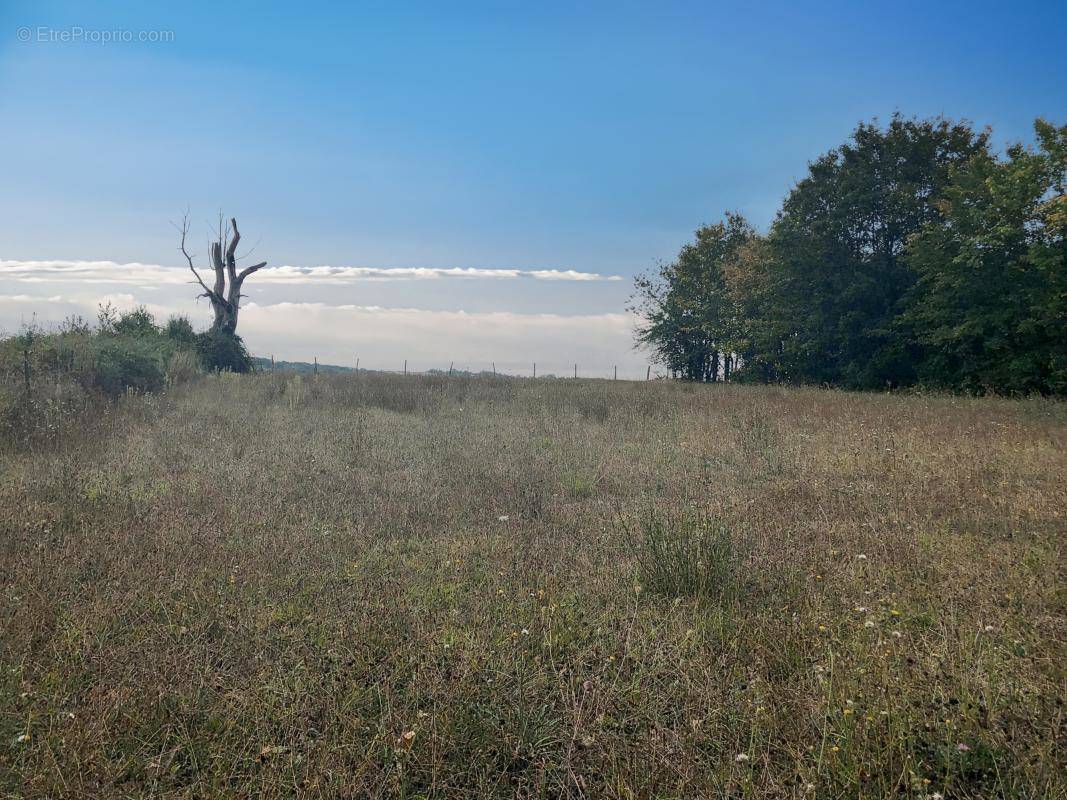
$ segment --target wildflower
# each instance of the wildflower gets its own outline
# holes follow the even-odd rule
[[[740,753],[736,755],[735,760],[736,762],[740,763],[749,761],[750,756],[746,753]]]
[[[509,515],[500,515],[502,516],[498,516],[498,521],[503,522],[507,522],[509,519]]]

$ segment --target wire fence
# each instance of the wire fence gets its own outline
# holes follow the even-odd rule
[[[369,372],[406,375],[486,376],[544,379],[566,379],[651,380],[671,377],[670,372],[649,364],[638,366],[631,364],[621,366],[599,367],[585,367],[578,361],[564,365],[557,361],[546,363],[529,362],[523,366],[514,362],[496,362],[452,361],[447,364],[433,365],[404,360],[399,365],[380,362],[366,363],[358,356],[349,365],[321,362],[315,356],[312,362],[298,362],[278,360],[272,355],[268,360],[271,368],[280,370],[293,369],[316,372]]]

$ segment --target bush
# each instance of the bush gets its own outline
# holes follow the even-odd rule
[[[196,350],[197,335],[187,316],[173,316],[168,321],[162,332],[177,348],[184,350]]]
[[[196,350],[201,366],[207,371],[228,371],[238,373],[252,372],[253,368],[252,358],[245,347],[242,339],[238,335],[209,330],[198,335],[196,341]]]
[[[166,375],[165,368],[169,355],[169,350],[160,346],[160,342],[152,338],[141,338],[130,336],[99,336],[95,343],[95,355],[91,369],[81,374],[83,384],[100,390],[112,397],[120,395],[129,390],[140,392],[154,392],[163,388]]]
[[[642,581],[648,589],[669,597],[693,596],[722,599],[735,594],[739,577],[738,562],[731,533],[725,524],[714,518],[684,512],[660,519],[652,512],[643,525],[643,539],[638,548],[638,563]]]
[[[119,315],[112,325],[112,332],[118,335],[145,338],[159,337],[161,332],[155,323],[154,317],[142,305]]]

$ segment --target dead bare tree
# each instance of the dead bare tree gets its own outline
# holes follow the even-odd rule
[[[197,281],[204,291],[201,296],[208,297],[215,315],[211,331],[235,335],[238,319],[242,287],[246,278],[267,265],[266,261],[246,267],[238,273],[236,262],[236,249],[241,237],[234,217],[227,226],[220,215],[217,239],[210,243],[210,256],[215,275],[214,286],[209,288],[193,264],[193,257],[187,252],[186,243],[190,228],[188,214],[185,214],[179,229],[181,236],[180,249]]]

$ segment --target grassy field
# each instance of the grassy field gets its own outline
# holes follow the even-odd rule
[[[54,428],[29,449],[5,442],[0,468],[0,795],[11,797],[202,797],[1029,798],[1065,796],[1065,639],[1064,536],[1067,519],[1067,407],[1054,402],[868,395],[826,391],[671,383],[264,375],[206,377],[157,397],[132,397]]]

